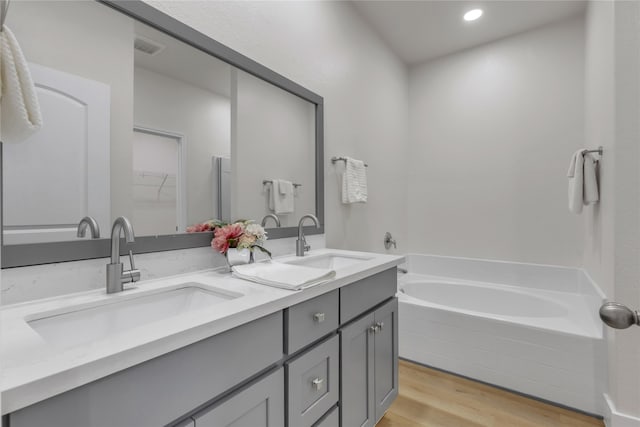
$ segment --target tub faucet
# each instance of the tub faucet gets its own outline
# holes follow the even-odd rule
[[[304,234],[303,227],[304,219],[308,218],[312,219],[315,224],[316,228],[320,228],[319,219],[318,221],[317,217],[311,214],[308,214],[301,217],[299,222],[298,229],[298,238],[296,242],[296,256],[304,256],[305,252],[310,250],[310,246],[307,243]]]
[[[264,216],[261,221],[261,226],[264,227],[265,227],[266,223],[269,218],[273,219],[277,227],[281,227],[281,224],[279,218],[274,214],[268,214]]]
[[[100,238],[100,230],[99,226],[97,222],[94,218],[90,216],[85,216],[87,217],[82,218],[79,223],[77,227],[77,237],[81,238],[85,237],[87,227],[89,227],[91,234],[91,238],[94,239]]]
[[[141,272],[135,268],[133,256],[133,252],[129,250],[129,257],[131,266],[131,270],[123,271],[123,265],[120,261],[120,235],[123,230],[125,237],[127,243],[133,243],[135,239],[133,228],[129,220],[124,217],[118,217],[114,222],[111,234],[111,263],[107,264],[106,275],[106,292],[109,294],[123,291],[123,283],[134,282],[140,279]]]

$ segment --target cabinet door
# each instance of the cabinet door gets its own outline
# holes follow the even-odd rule
[[[375,414],[376,422],[380,420],[388,408],[397,396],[398,392],[398,302],[396,297],[392,300],[374,312],[376,330],[374,342]]]
[[[194,417],[196,427],[284,427],[284,409],[285,405],[284,398],[284,371],[281,367],[275,372],[262,379],[245,389],[211,408],[205,409]]]
[[[374,376],[374,333],[372,328],[375,319],[373,312],[342,329],[340,333],[341,337],[341,408],[340,415],[342,427],[372,427],[375,423]]]

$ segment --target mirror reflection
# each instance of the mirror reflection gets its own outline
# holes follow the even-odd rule
[[[266,214],[276,215],[282,227],[295,226],[300,215],[315,211],[315,105],[96,2],[35,1],[12,4],[12,27],[29,62],[45,122],[40,131],[21,143],[3,145],[3,235],[5,244],[48,242],[77,239],[76,226],[85,215],[97,219],[105,238],[113,220],[120,215],[130,218],[137,235],[165,235],[195,230],[193,226],[210,220],[262,219]],[[275,227],[275,221],[269,221],[267,227]]]

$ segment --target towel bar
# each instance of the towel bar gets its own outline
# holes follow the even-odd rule
[[[600,155],[601,157],[603,154],[603,148],[604,147],[600,146],[596,149],[590,150],[586,150],[587,153],[596,153]]]
[[[335,156],[331,158],[331,162],[334,164],[338,161],[344,161],[346,164],[346,160],[348,160],[344,157],[337,157]],[[367,167],[368,167],[368,164],[365,163],[364,166]]]
[[[263,180],[263,185],[270,184],[274,183],[273,182],[272,180]],[[296,183],[292,183],[292,185],[296,188],[297,188],[302,186],[302,184]]]

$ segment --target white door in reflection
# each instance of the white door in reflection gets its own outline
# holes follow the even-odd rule
[[[186,220],[183,185],[184,181],[181,167],[185,142],[183,136],[175,133],[139,127],[135,127],[134,131],[133,146],[133,216],[132,221],[137,235],[164,235],[184,231],[186,227]]]

